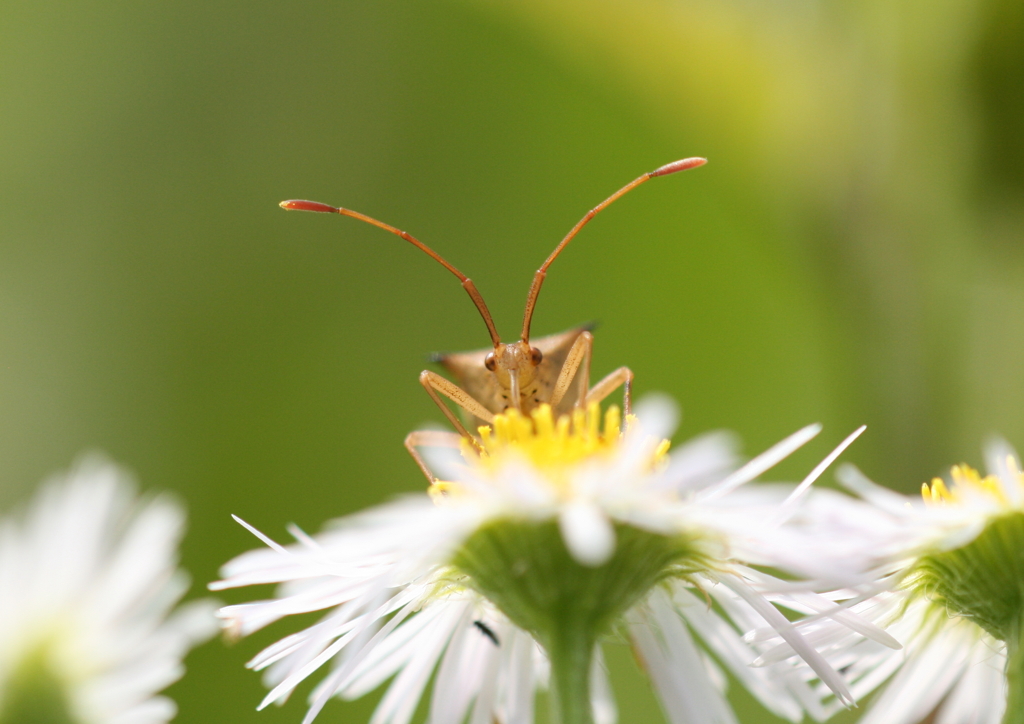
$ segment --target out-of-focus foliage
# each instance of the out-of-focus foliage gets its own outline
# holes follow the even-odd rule
[[[451,276],[399,240],[352,220],[282,212],[275,202],[300,196],[355,208],[407,229],[438,249],[477,281],[506,336],[515,335],[531,272],[584,211],[639,173],[683,156],[706,155],[708,167],[647,184],[596,219],[553,266],[536,317],[537,334],[597,319],[596,374],[629,363],[641,391],[667,390],[684,406],[682,437],[720,426],[738,430],[752,453],[814,419],[826,424],[824,436],[779,473],[797,476],[861,421],[870,429],[847,455],[877,479],[908,490],[958,459],[977,460],[980,441],[997,430],[1024,447],[1024,252],[1024,12],[1011,0],[884,1],[628,0],[246,3],[105,3],[7,2],[0,30],[0,191],[0,506],[9,507],[46,473],[64,467],[83,448],[101,448],[136,471],[145,485],[178,490],[192,511],[184,562],[200,583],[211,580],[220,562],[257,543],[227,517],[235,512],[278,538],[289,520],[314,530],[325,520],[424,485],[400,445],[407,430],[440,417],[415,381],[429,350],[481,347],[488,339],[472,307]],[[274,634],[229,648],[209,644],[189,658],[190,675],[173,689],[182,721],[299,722],[303,703],[256,714],[262,687],[240,664]],[[657,709],[623,649],[613,656],[624,721],[650,721]],[[322,721],[366,721],[372,701],[329,706]]]
[[[1019,205],[1024,189],[1024,121],[1024,65],[1024,5],[1006,0],[988,0],[980,5],[980,31],[973,49],[973,62],[968,82],[974,84],[977,92],[981,127],[979,137],[981,159],[979,179],[983,185],[981,193],[995,196],[989,202],[1005,200]]]

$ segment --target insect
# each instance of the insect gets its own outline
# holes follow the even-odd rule
[[[417,451],[421,447],[458,445],[459,435],[479,448],[479,442],[441,396],[448,398],[477,425],[493,424],[494,415],[511,408],[527,414],[541,404],[549,404],[557,416],[575,407],[601,401],[622,386],[624,397],[624,413],[630,413],[633,372],[627,367],[620,367],[591,387],[589,383],[593,336],[588,326],[581,326],[562,333],[531,340],[531,323],[537,300],[549,267],[570,242],[591,219],[617,199],[652,178],[702,166],[707,159],[688,158],[664,165],[635,179],[586,213],[560,242],[535,273],[528,294],[519,341],[507,344],[502,342],[483,298],[473,281],[428,246],[406,232],[358,212],[313,201],[291,200],[279,203],[283,209],[341,214],[376,226],[400,237],[420,249],[458,278],[483,319],[493,347],[471,352],[437,355],[436,360],[457,380],[458,384],[430,370],[423,371],[418,380],[459,434],[436,431],[415,431],[406,438],[405,446],[431,483],[436,480]]]
[[[473,623],[476,628],[496,646],[500,646],[500,642],[496,633],[486,624],[480,620],[475,620]]]

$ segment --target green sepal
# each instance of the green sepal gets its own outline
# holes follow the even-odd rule
[[[1024,608],[1024,513],[1016,512],[994,518],[974,540],[960,548],[922,557],[908,579],[908,584],[944,608],[947,614],[963,616],[980,626],[996,638],[1015,645]]]
[[[670,577],[685,578],[709,568],[711,560],[700,544],[704,539],[693,536],[662,536],[622,524],[615,524],[616,548],[610,559],[598,567],[580,565],[566,549],[556,521],[495,520],[475,532],[462,546],[451,564],[469,579],[465,582],[497,606],[515,625],[531,633],[545,649],[551,661],[553,706],[559,724],[586,724],[591,721],[589,676],[594,647],[616,620],[660,582]]]

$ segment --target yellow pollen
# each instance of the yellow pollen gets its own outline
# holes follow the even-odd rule
[[[528,417],[515,410],[510,410],[495,417],[493,429],[489,426],[479,428],[483,452],[473,456],[487,467],[501,464],[509,453],[524,457],[541,469],[571,465],[590,457],[609,454],[618,446],[621,438],[621,415],[617,407],[611,406],[602,417],[598,403],[591,403],[586,410],[576,409],[571,416],[562,416],[556,421],[549,405],[541,405]]]
[[[525,459],[556,488],[563,489],[567,486],[572,467],[586,460],[608,458],[617,451],[623,437],[623,420],[619,407],[611,406],[602,414],[598,403],[590,403],[585,410],[577,408],[569,415],[562,415],[556,420],[549,404],[540,405],[528,416],[514,409],[495,416],[493,426],[484,425],[479,428],[479,446],[463,439],[462,455],[470,465],[492,471],[499,469],[511,459]],[[429,492],[436,502],[459,492],[457,483],[437,481],[431,485]],[[666,458],[670,445],[668,440],[652,441],[649,464],[653,468]],[[625,429],[629,429],[636,421],[630,414],[625,421]]]
[[[449,481],[436,480],[428,487],[428,494],[435,503],[439,503],[445,498],[449,496],[458,489],[457,483],[447,482]]]
[[[951,504],[961,504],[967,494],[980,494],[1005,507],[1010,505],[1003,488],[1002,482],[997,475],[982,477],[978,471],[965,464],[952,466],[950,477],[952,483],[948,487],[942,479],[937,477],[932,480],[931,484],[923,483],[921,490],[922,497],[925,503],[934,505]],[[1016,483],[1024,490],[1024,476],[1019,470],[1015,460],[1010,456],[1007,461],[1007,466]]]

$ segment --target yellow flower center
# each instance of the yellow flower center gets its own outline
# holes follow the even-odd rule
[[[1002,482],[998,476],[992,475],[982,477],[978,471],[964,464],[953,466],[951,470],[951,485],[947,486],[941,478],[935,477],[931,483],[923,483],[921,490],[922,497],[927,504],[940,505],[962,503],[967,495],[981,495],[989,498],[1002,507],[1011,507],[1003,489]],[[1024,493],[1024,476],[1018,468],[1016,461],[1012,456],[1008,456],[1007,465],[1010,475]]]
[[[463,439],[462,455],[470,465],[492,473],[513,460],[528,461],[558,490],[567,489],[570,470],[584,461],[609,457],[617,451],[623,436],[621,412],[617,406],[610,406],[603,415],[597,402],[589,404],[586,410],[578,409],[555,420],[550,405],[540,405],[528,417],[513,409],[495,416],[494,426],[480,426],[478,446]],[[649,466],[653,467],[665,460],[670,444],[669,440],[662,440],[652,447]],[[457,491],[458,483],[437,480],[430,488],[431,496],[444,496]],[[635,423],[635,417],[629,415],[624,423],[627,430]]]

